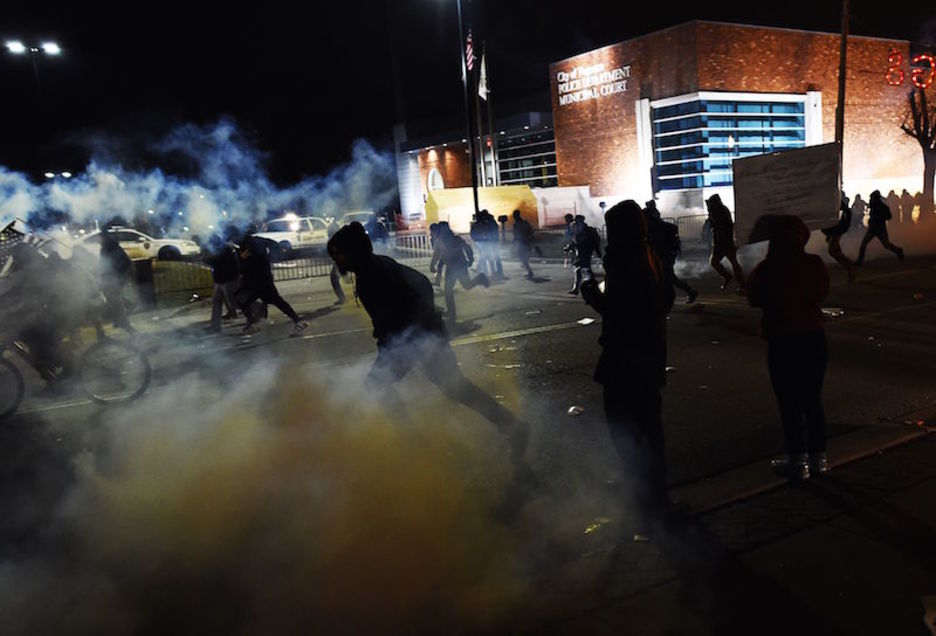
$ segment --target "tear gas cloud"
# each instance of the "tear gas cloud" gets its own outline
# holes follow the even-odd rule
[[[283,362],[242,359],[215,365],[234,378],[185,377],[150,392],[128,412],[107,412],[99,429],[83,432],[85,449],[73,456],[75,478],[42,534],[41,547],[0,560],[0,609],[6,634],[60,633],[105,635],[133,633],[207,634],[422,633],[494,631],[536,607],[533,570],[546,536],[580,549],[583,526],[595,514],[594,477],[582,476],[582,485],[565,484],[565,500],[546,506],[526,505],[518,520],[505,521],[500,511],[513,476],[506,442],[489,422],[426,387],[416,372],[398,385],[408,416],[390,415],[377,395],[360,390],[371,359],[315,372]],[[513,410],[520,398],[515,388],[502,387]],[[613,506],[600,513],[620,518]]]
[[[224,119],[210,126],[184,125],[142,149],[130,143],[100,137],[88,142],[93,156],[84,172],[68,180],[52,180],[35,187],[22,175],[0,169],[0,214],[20,217],[41,230],[58,223],[62,213],[75,224],[85,225],[120,217],[129,221],[152,210],[157,224],[171,234],[197,233],[204,237],[229,220],[242,227],[296,207],[316,216],[335,216],[354,209],[378,210],[392,203],[396,196],[396,173],[392,154],[378,150],[362,139],[353,143],[349,161],[323,176],[309,177],[282,189],[272,182],[265,172],[265,156],[242,136],[233,122]],[[181,176],[160,169],[136,170],[123,167],[144,153],[155,164],[187,165],[189,174]]]

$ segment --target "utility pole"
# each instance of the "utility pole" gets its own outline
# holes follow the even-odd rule
[[[843,149],[845,94],[846,90],[846,63],[847,41],[849,26],[849,0],[843,0],[842,17],[842,31],[841,35],[837,102],[835,126],[835,141],[838,145],[840,178],[840,187],[843,176]]]
[[[475,215],[479,212],[477,173],[474,149],[474,136],[471,129],[469,90],[469,72],[467,67],[466,50],[466,40],[463,25],[462,9],[461,0],[456,0],[458,17],[459,33],[460,40],[459,45],[462,63],[463,85],[465,117],[471,178]]]

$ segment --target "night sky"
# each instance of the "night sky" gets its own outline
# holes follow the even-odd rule
[[[0,53],[0,77],[3,81],[1,164],[37,178],[46,170],[79,172],[89,159],[88,140],[116,137],[134,148],[184,122],[209,123],[224,115],[232,117],[259,148],[268,153],[270,173],[281,184],[323,171],[347,158],[351,140],[361,136],[389,149],[393,122],[443,118],[457,122],[462,115],[455,0],[345,0],[290,6],[255,2],[250,10],[163,3],[127,3],[118,11],[75,3],[59,8],[29,2],[30,9],[0,9],[0,37],[30,43],[52,38],[64,48],[62,57],[39,57],[39,92],[29,57]],[[767,3],[740,10],[725,3],[667,3],[667,10],[642,18],[632,2],[566,1],[462,0],[472,20],[476,48],[485,40],[496,107],[548,89],[547,65],[563,58],[694,18],[836,32],[840,27],[840,5],[837,1]],[[892,3],[853,0],[852,34],[927,41],[936,11],[907,5],[904,14],[889,12]],[[148,163],[143,152],[124,161]]]

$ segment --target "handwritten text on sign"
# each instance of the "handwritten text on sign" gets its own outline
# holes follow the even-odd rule
[[[630,75],[630,65],[608,69],[602,64],[588,66],[576,67],[569,71],[561,71],[557,73],[559,104],[561,106],[626,92],[628,79]]]

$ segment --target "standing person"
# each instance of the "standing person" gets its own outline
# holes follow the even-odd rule
[[[663,265],[668,285],[682,289],[687,295],[685,300],[686,304],[692,304],[699,293],[675,273],[675,262],[681,250],[681,246],[678,228],[675,224],[663,221],[654,200],[646,201],[645,213],[647,225],[647,240],[649,245]]]
[[[904,222],[901,217],[900,202],[900,198],[893,189],[891,190],[885,200],[885,202],[892,214],[896,214],[895,220],[899,223]]]
[[[884,247],[894,253],[902,263],[904,259],[904,250],[890,242],[887,229],[887,221],[892,218],[891,209],[884,203],[879,189],[870,194],[869,203],[868,227],[860,245],[858,257],[855,262],[858,267],[864,263],[866,249],[868,245],[874,238],[878,238]]]
[[[827,240],[829,255],[845,268],[848,276],[848,282],[854,281],[854,271],[853,264],[843,253],[841,249],[840,242],[843,235],[850,229],[852,222],[852,208],[850,207],[848,198],[844,192],[841,193],[841,215],[837,224],[833,226],[821,229]]]
[[[568,213],[564,215],[565,228],[564,237],[564,248],[563,246],[564,257],[563,268],[569,267],[570,259],[574,260],[574,245],[573,241],[572,228],[574,221],[574,216]]]
[[[487,275],[493,275],[494,270],[493,265],[490,261],[487,246],[486,228],[483,220],[485,211],[481,210],[475,215],[470,225],[469,236],[478,253],[478,259],[476,269],[477,272]]]
[[[389,234],[385,226],[380,220],[377,214],[373,213],[369,219],[365,227],[365,229],[372,243],[378,253],[389,254]]]
[[[136,332],[129,321],[123,294],[124,285],[129,279],[132,269],[132,261],[107,227],[100,233],[101,247],[101,289],[106,300],[107,311],[114,325],[132,334]]]
[[[220,333],[222,318],[234,318],[236,314],[236,292],[240,284],[240,262],[235,245],[229,241],[222,241],[218,236],[214,242],[214,250],[204,261],[211,267],[213,283],[212,307],[210,324],[204,331],[211,333]],[[222,317],[222,306],[227,307],[227,313]]]
[[[730,211],[722,202],[718,193],[707,198],[706,203],[712,234],[712,250],[710,260],[710,266],[724,279],[720,289],[727,289],[733,277],[724,267],[721,262],[726,257],[731,265],[738,288],[738,293],[744,293],[745,280],[743,271],[737,259],[737,249],[734,239],[734,224]]]
[[[513,210],[513,217],[514,222],[513,229],[513,240],[516,246],[517,254],[522,266],[526,269],[527,273],[525,278],[532,280],[534,275],[529,263],[534,235],[534,231],[530,223],[523,219],[519,210]]]
[[[486,288],[490,285],[487,275],[482,271],[472,280],[467,271],[474,259],[474,255],[470,246],[460,237],[456,235],[447,226],[440,229],[440,239],[442,246],[442,259],[445,269],[445,277],[444,290],[446,305],[446,318],[453,326],[456,322],[456,309],[454,293],[455,282],[460,282],[464,290],[469,290],[482,283]]]
[[[905,189],[904,188],[900,196],[900,202],[902,217],[902,222],[907,223],[913,222],[913,211],[915,204],[914,196]]]
[[[483,236],[485,242],[491,277],[496,280],[506,280],[507,278],[503,272],[503,267],[500,255],[500,234],[497,222],[488,210],[481,210],[482,215],[481,220],[484,229]]]
[[[855,227],[864,227],[864,221],[866,208],[867,206],[865,201],[861,199],[861,195],[856,193],[854,202],[851,209],[852,213],[853,225]]]
[[[446,221],[439,223],[432,223],[429,228],[430,236],[430,246],[432,250],[432,255],[430,263],[430,272],[436,274],[434,282],[434,286],[440,286],[443,272],[442,253],[442,247],[440,237],[440,227],[441,223],[445,223],[445,227],[449,227]]]
[[[337,298],[334,304],[341,305],[345,303],[346,297],[341,286],[340,276],[337,267],[333,261],[329,276],[332,288]],[[338,223],[336,218],[332,218],[327,230],[327,235],[329,239],[342,227]]]
[[[825,266],[820,257],[804,252],[810,232],[801,219],[795,216],[777,216],[769,241],[767,257],[756,266],[749,279],[747,289],[750,305],[762,309],[761,333],[768,343],[768,367],[786,440],[787,457],[772,462],[775,469],[793,479],[807,479],[811,474],[827,472],[828,468],[826,453],[826,421],[821,396],[828,355],[821,303],[829,291],[829,277]]]
[[[446,395],[479,413],[498,427],[508,438],[514,460],[519,461],[526,447],[527,426],[463,375],[448,341],[444,323],[435,308],[433,286],[424,275],[385,256],[375,255],[363,227],[356,221],[344,227],[328,241],[328,251],[342,273],[351,272],[355,273],[358,298],[372,320],[378,351],[377,359],[367,376],[367,385],[371,387],[390,387],[416,366]]]
[[[275,285],[271,268],[270,251],[279,248],[276,242],[256,235],[248,230],[239,246],[239,256],[243,273],[241,287],[237,293],[237,300],[244,313],[247,320],[243,330],[245,334],[256,333],[259,329],[255,324],[253,304],[258,299],[267,304],[272,304],[293,321],[295,329],[294,333],[298,334],[307,328],[307,323],[299,317],[287,301],[281,297]]]
[[[603,293],[594,279],[582,283],[582,297],[603,317],[600,343],[602,350],[593,379],[603,386],[605,413],[612,441],[625,469],[630,471],[636,487],[636,503],[641,514],[639,534],[645,534],[648,523],[665,510],[667,500],[661,389],[666,383],[666,316],[672,297],[672,288],[666,284],[663,266],[648,245],[645,215],[634,200],[626,200],[611,207],[605,215],[608,242],[604,259],[605,288]]]
[[[568,294],[578,295],[582,280],[593,280],[591,265],[593,254],[601,258],[600,236],[595,228],[588,226],[583,215],[577,215],[574,219],[572,235],[573,235],[572,244],[574,248],[573,271],[573,285]]]

